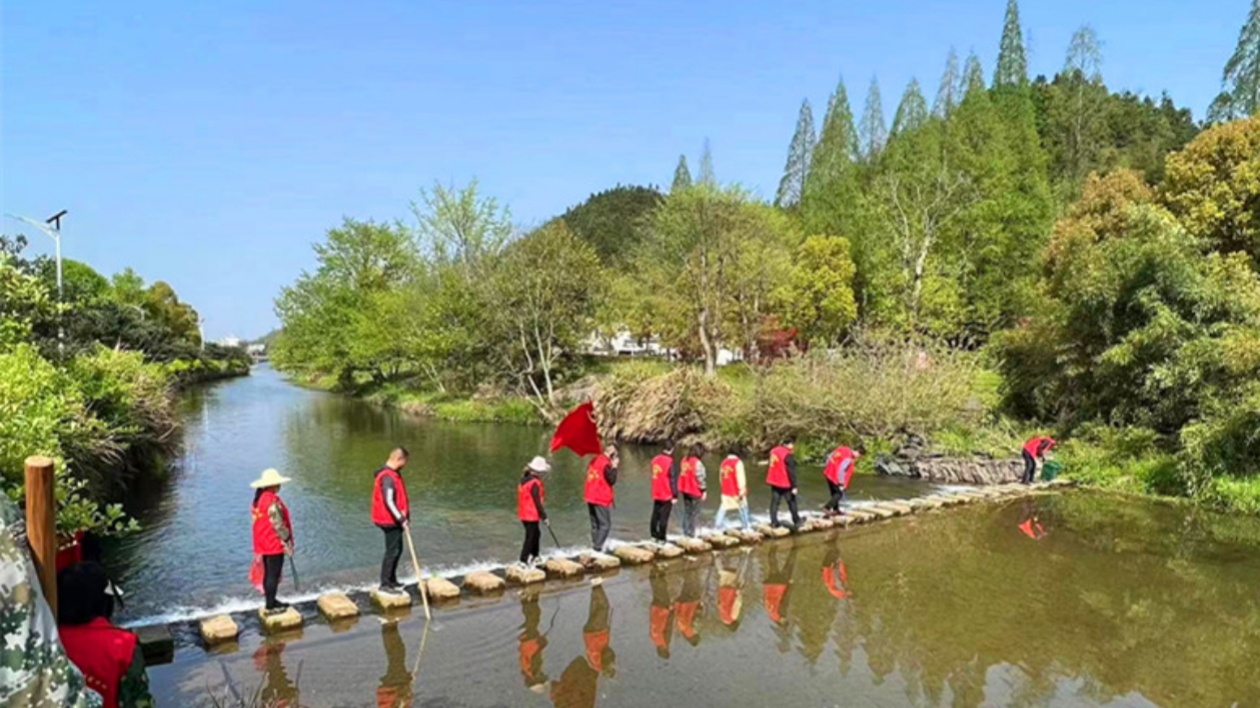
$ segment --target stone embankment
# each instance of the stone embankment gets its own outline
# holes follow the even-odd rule
[[[674,543],[658,544],[648,541],[618,545],[610,555],[587,552],[572,558],[550,558],[540,567],[527,569],[511,566],[449,578],[428,578],[422,586],[412,585],[397,594],[370,592],[329,592],[313,602],[299,603],[282,614],[268,617],[252,611],[169,625],[154,625],[136,628],[149,665],[170,662],[175,643],[198,645],[215,652],[232,651],[243,630],[250,629],[261,634],[283,634],[296,637],[305,622],[326,622],[336,631],[343,631],[356,623],[361,613],[370,610],[387,619],[407,616],[424,591],[435,608],[447,607],[465,600],[476,603],[493,602],[502,597],[507,588],[579,582],[585,577],[618,572],[621,565],[629,566],[668,561],[682,556],[705,554],[748,544],[791,542],[789,530],[760,525],[751,531],[734,530],[693,539],[679,538]],[[943,492],[917,498],[857,503],[837,517],[808,516],[799,530],[802,535],[830,529],[843,529],[901,516],[929,512],[953,506],[1009,499],[1029,495],[1043,490],[1071,486],[1067,480],[1032,485],[1006,484]]]
[[[1015,483],[1020,480],[1023,472],[1023,462],[1021,458],[993,459],[985,457],[957,458],[929,452],[922,439],[913,437],[889,456],[881,456],[876,462],[876,470],[881,475],[907,477],[940,484],[993,485]]]

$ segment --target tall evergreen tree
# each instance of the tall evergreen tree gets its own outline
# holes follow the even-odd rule
[[[887,141],[887,129],[877,77],[872,77],[861,122],[859,126],[859,133],[861,156],[868,161],[872,161],[876,159]]]
[[[895,137],[920,128],[927,122],[929,115],[925,97],[922,93],[917,79],[912,79],[905,90],[894,117],[891,134]]]
[[[717,186],[717,181],[714,170],[710,143],[708,138],[706,138],[703,145],[699,176],[698,180],[699,184],[715,187]]]
[[[973,52],[967,58],[964,71],[962,95],[964,99],[978,90],[984,90],[987,88],[984,77],[982,65],[977,55]]]
[[[843,235],[844,222],[852,214],[858,199],[857,167],[856,162],[859,153],[857,133],[842,77],[830,98],[821,133],[814,149],[805,185],[802,207],[807,229],[814,234]]]
[[[691,174],[687,164],[685,155],[680,155],[671,186],[671,193],[676,193],[692,186],[693,182]]]
[[[1249,15],[1240,32],[1237,48],[1225,64],[1222,79],[1222,91],[1212,103],[1208,117],[1211,122],[1219,122],[1260,113],[1260,0],[1253,0]]]
[[[779,185],[775,202],[776,206],[785,208],[799,205],[804,193],[805,184],[808,177],[813,150],[817,140],[813,120],[812,109],[809,102],[806,98],[802,103],[793,137],[791,141],[783,176]]]
[[[1020,87],[1028,85],[1028,71],[1022,29],[1020,24],[1017,0],[1008,0],[1005,16],[1004,27],[1000,45],[993,87],[998,88],[1011,86]]]
[[[951,46],[944,72],[941,78],[932,113],[944,119],[956,108],[961,101],[966,88],[964,75],[960,66],[958,55],[955,49]]]
[[[1069,46],[1063,70],[1055,79],[1046,101],[1043,131],[1043,143],[1049,151],[1051,175],[1063,196],[1069,199],[1074,198],[1086,175],[1098,166],[1106,137],[1105,114],[1109,94],[1102,80],[1101,67],[1102,58],[1101,45],[1093,29],[1083,25],[1074,33]]]

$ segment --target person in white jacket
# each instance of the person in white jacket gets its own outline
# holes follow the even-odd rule
[[[716,530],[721,531],[726,528],[727,516],[729,512],[738,511],[743,529],[747,531],[751,530],[751,524],[747,496],[747,486],[744,462],[736,453],[732,452],[720,464],[720,478],[721,500],[716,520]]]

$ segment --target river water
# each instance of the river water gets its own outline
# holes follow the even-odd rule
[[[252,557],[249,483],[269,466],[294,479],[280,492],[292,514],[297,542],[296,564],[302,592],[296,596],[289,577],[281,587],[282,597],[314,597],[320,589],[368,587],[377,580],[384,539],[369,517],[373,475],[394,445],[406,445],[413,457],[404,473],[413,507],[413,531],[422,563],[434,573],[456,573],[516,560],[523,534],[516,516],[516,483],[526,461],[548,449],[550,429],[502,424],[455,424],[419,418],[332,394],[297,387],[269,367],[256,367],[252,375],[195,389],[184,397],[185,446],[169,477],[157,492],[149,491],[131,505],[145,528],[115,547],[109,560],[128,595],[120,619],[130,623],[188,618],[261,604],[246,578]],[[547,506],[556,536],[572,552],[591,542],[583,494],[585,462],[564,450],[553,458],[553,471],[547,478]],[[623,449],[612,538],[629,541],[647,538],[650,503],[648,460],[657,450],[631,446]],[[851,493],[855,499],[909,497],[932,491],[925,484],[857,476]],[[819,467],[801,466],[802,507],[817,509],[828,496]],[[753,511],[764,516],[770,500],[759,467],[748,466]],[[701,522],[710,525],[718,502],[711,494]],[[400,564],[400,578],[414,578],[408,561]],[[719,459],[705,460],[714,480]],[[556,550],[549,537],[544,540],[544,554]],[[676,513],[670,531],[678,530]]]

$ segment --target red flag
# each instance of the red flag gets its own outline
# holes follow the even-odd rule
[[[558,426],[550,445],[550,452],[554,453],[562,447],[567,447],[579,456],[601,454],[602,446],[594,416],[593,403],[589,401],[580,405],[568,413]]]
[[[258,592],[263,593],[263,585],[264,571],[262,559],[261,555],[255,555],[250,568],[249,577],[251,584],[255,587]]]

